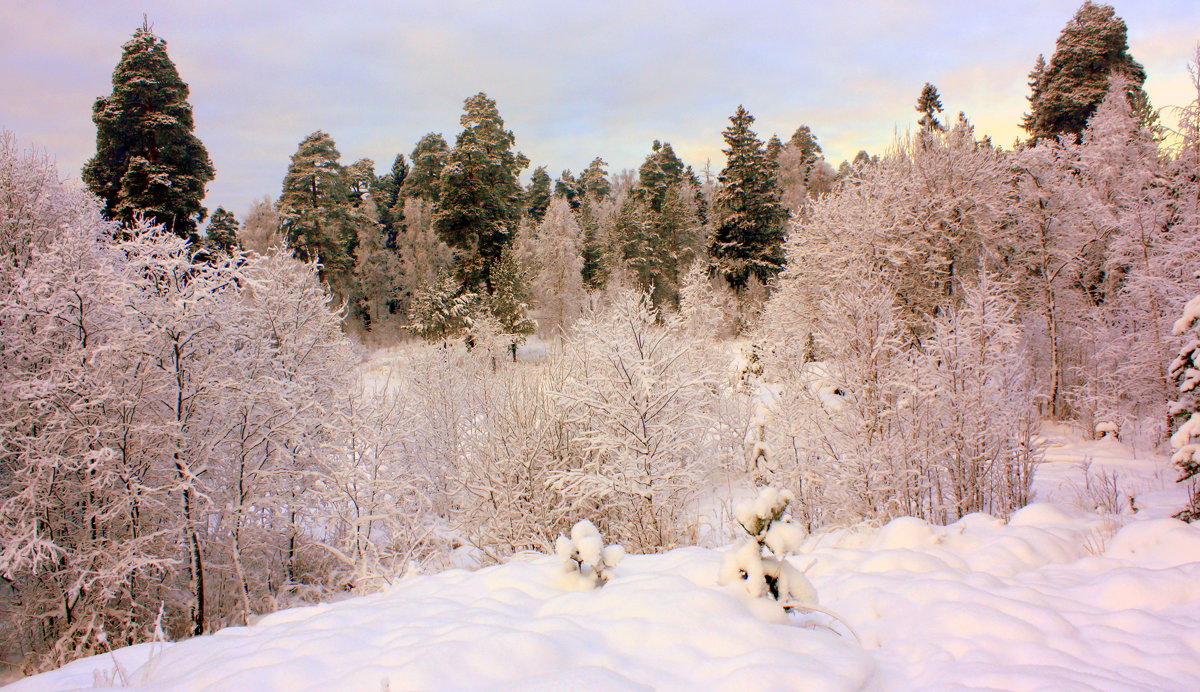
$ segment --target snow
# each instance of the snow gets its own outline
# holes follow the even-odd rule
[[[173,644],[146,644],[87,659],[4,688],[13,692],[106,688],[153,690],[407,690],[411,689],[584,690],[708,689],[899,690],[1169,690],[1200,689],[1200,528],[1168,517],[1184,498],[1167,487],[1172,479],[1168,459],[1135,451],[1112,439],[1088,441],[1051,428],[1049,461],[1040,468],[1034,488],[1036,500],[1006,521],[976,513],[945,527],[903,517],[880,527],[856,526],[806,535],[787,564],[812,582],[823,607],[845,619],[862,638],[861,646],[842,624],[825,614],[785,615],[776,602],[750,596],[739,584],[718,585],[723,550],[689,547],[657,555],[628,555],[601,589],[568,591],[561,583],[562,567],[553,556],[521,555],[500,566],[406,578],[381,593],[268,615],[251,627],[237,627]],[[1115,478],[1119,493],[1134,498],[1113,512],[1096,512],[1095,477]],[[585,526],[571,536],[592,558],[602,540]]]

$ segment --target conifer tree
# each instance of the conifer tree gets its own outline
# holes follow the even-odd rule
[[[944,131],[944,125],[937,119],[937,114],[941,112],[943,108],[938,91],[935,86],[927,82],[922,89],[915,106],[915,110],[922,115],[917,121],[924,132]]]
[[[428,133],[419,140],[411,154],[411,167],[398,193],[406,198],[418,198],[437,203],[440,192],[440,178],[449,153],[449,148],[444,138],[439,133]]]
[[[308,136],[300,145],[292,160],[284,180],[282,193],[277,205],[282,233],[297,257],[304,261],[320,261],[322,279],[333,284],[346,277],[353,268],[356,233],[349,188],[334,141],[327,133],[319,131]]]
[[[434,219],[434,226],[439,236],[454,250],[457,273],[465,291],[492,290],[491,269],[515,233],[524,195],[517,175],[529,162],[525,156],[512,150],[515,140],[512,132],[507,130],[493,100],[482,92],[465,100],[465,111],[460,121],[464,129],[458,137],[440,177],[440,192]]]
[[[1146,76],[1143,67],[1128,52],[1127,29],[1123,20],[1116,16],[1113,7],[1088,0],[1078,10],[1059,35],[1055,51],[1047,65],[1041,56],[1031,76],[1032,80],[1030,100],[1031,112],[1025,117],[1023,125],[1033,140],[1069,134],[1078,139],[1090,118],[1105,98],[1111,75],[1119,74],[1128,80],[1127,97],[1144,124],[1151,124],[1151,113],[1147,97],[1142,88]]]
[[[536,221],[540,221],[544,216],[552,198],[551,180],[544,166],[538,166],[532,174],[530,184],[525,192],[525,213]]]
[[[207,215],[202,203],[206,184],[214,178],[214,169],[204,146],[194,134],[193,110],[188,102],[189,90],[167,54],[167,43],[144,24],[123,47],[123,54],[113,74],[113,93],[95,100],[92,118],[97,127],[96,154],[83,168],[82,177],[89,189],[103,201],[105,215],[127,227],[140,215],[188,240],[197,239],[197,226]]]
[[[212,214],[207,230],[207,237],[210,244],[217,250],[226,254],[232,253],[240,244],[238,235],[239,225],[233,213],[227,211],[222,207],[218,207]]]
[[[816,137],[807,125],[801,125],[793,134],[789,140],[789,145],[796,149],[799,153],[802,159],[810,165],[820,158],[823,152]]]
[[[509,347],[515,363],[517,346],[524,341],[526,336],[535,332],[538,325],[528,316],[530,299],[528,278],[525,270],[511,246],[505,246],[492,268],[491,278],[493,291],[487,302],[491,314],[499,322],[502,333],[509,335]]]
[[[783,149],[783,145],[782,141],[778,136],[773,134],[766,144],[766,154],[768,159],[772,162],[778,164],[780,154]]]
[[[402,223],[402,215],[403,205],[400,193],[409,172],[409,166],[404,154],[398,154],[394,159],[391,169],[388,173],[377,177],[371,192],[376,204],[379,221],[387,238],[387,244],[389,248],[395,249],[395,234],[400,230],[398,226]]]
[[[605,167],[607,163],[600,157],[596,157],[580,175],[578,182],[584,196],[593,199],[601,199],[607,197],[611,194],[612,187]]]
[[[581,188],[579,183],[569,170],[564,170],[557,181],[555,181],[554,194],[567,200],[572,210],[577,210],[582,202],[581,195]]]
[[[659,212],[669,189],[684,179],[684,164],[676,155],[670,143],[662,143],[655,139],[652,145],[652,151],[639,169],[639,181],[635,194],[641,199],[647,202],[652,211]]]
[[[767,159],[763,144],[750,128],[754,118],[740,105],[723,134],[728,148],[724,150],[728,163],[719,176],[720,187],[715,198],[716,230],[708,248],[717,272],[725,277],[732,288],[742,290],[752,274],[765,283],[781,270],[784,259],[783,249],[784,223],[789,215],[780,200],[780,192],[773,167]]]

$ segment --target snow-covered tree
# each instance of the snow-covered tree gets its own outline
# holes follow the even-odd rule
[[[197,225],[207,213],[202,204],[207,183],[214,178],[214,169],[204,146],[194,134],[193,111],[188,101],[189,91],[167,53],[167,44],[144,24],[134,32],[133,38],[122,47],[122,56],[113,73],[113,93],[97,99],[93,107],[93,120],[97,127],[97,152],[83,167],[82,176],[89,189],[103,201],[106,216],[130,227],[140,217],[163,226],[185,239],[197,239]]]
[[[348,294],[348,281],[353,268],[357,229],[351,203],[348,181],[339,161],[340,156],[332,139],[328,134],[318,131],[310,135],[302,142],[294,155],[283,182],[283,190],[277,205],[282,234],[301,261],[320,261],[322,277],[344,294]]]
[[[555,541],[555,554],[565,575],[571,579],[568,588],[583,590],[588,590],[601,587],[613,577],[614,570],[624,555],[624,549],[619,544],[605,546],[597,527],[588,520],[581,520],[572,527],[569,537],[560,535]]]
[[[720,185],[714,205],[716,227],[708,248],[717,272],[723,276],[735,290],[741,291],[752,274],[763,282],[769,281],[781,270],[784,262],[783,244],[784,226],[789,214],[780,201],[781,192],[776,177],[775,165],[767,158],[761,141],[750,128],[755,119],[740,105],[723,134],[727,147],[724,151],[728,162],[718,178]]]
[[[213,213],[206,231],[207,239],[214,249],[222,253],[228,254],[234,251],[240,244],[238,236],[239,230],[239,225],[233,213],[227,211],[222,207],[218,207]]]
[[[764,487],[753,501],[740,503],[735,510],[736,520],[750,537],[726,553],[718,577],[718,584],[731,584],[740,581],[752,598],[768,597],[786,604],[816,605],[818,601],[816,590],[805,576],[787,561],[786,557],[798,551],[806,532],[787,515],[787,507],[796,497],[788,490]]]
[[[697,441],[710,424],[712,371],[705,352],[690,342],[676,317],[655,312],[647,295],[627,292],[618,295],[609,310],[589,315],[578,323],[564,349],[574,361],[570,373],[555,391],[568,410],[566,414],[580,455],[572,467],[558,474],[555,487],[579,507],[603,507],[604,515],[597,517],[605,531],[636,552],[676,546],[687,539],[690,523],[687,504],[708,469],[698,455]]]
[[[1081,134],[1109,90],[1109,80],[1115,73],[1128,79],[1126,91],[1128,100],[1140,113],[1144,124],[1149,112],[1147,97],[1141,86],[1145,79],[1145,70],[1128,52],[1127,29],[1123,20],[1116,16],[1112,6],[1086,0],[1060,33],[1048,65],[1041,55],[1031,77],[1030,113],[1025,117],[1024,127],[1034,140],[1053,138],[1066,134],[1074,138]]]
[[[552,333],[566,328],[578,316],[587,300],[582,277],[583,261],[583,234],[569,205],[564,198],[556,197],[551,202],[543,220],[539,226],[533,248],[532,265],[535,273],[531,282],[532,294],[540,329]]]
[[[266,254],[271,247],[283,247],[285,243],[280,233],[280,220],[273,201],[268,196],[255,201],[245,215],[243,223],[239,233],[240,244],[243,249],[260,254]]]
[[[1200,472],[1200,395],[1196,387],[1200,382],[1200,340],[1194,332],[1197,323],[1200,319],[1200,295],[1187,303],[1180,318],[1173,326],[1173,331],[1177,336],[1193,332],[1185,341],[1177,357],[1170,366],[1171,377],[1179,389],[1179,399],[1174,402],[1170,410],[1170,414],[1182,422],[1170,439],[1175,451],[1171,461],[1180,469],[1179,482],[1190,482],[1189,505],[1176,516],[1191,522],[1200,520],[1200,491],[1194,479]]]
[[[1037,439],[1038,423],[1031,372],[1016,309],[1005,287],[994,277],[984,273],[978,285],[965,285],[963,302],[938,318],[917,362],[924,371],[920,389],[930,433],[936,436],[928,446],[934,466],[929,490],[933,500],[930,510],[938,522],[948,523],[975,511],[1001,517],[1029,503],[1034,466],[1040,455]]]
[[[456,271],[464,290],[476,292],[492,292],[492,269],[515,234],[524,194],[517,175],[529,162],[525,156],[513,150],[515,139],[512,132],[506,129],[493,100],[482,92],[465,100],[461,123],[463,128],[447,158],[439,180],[439,193],[433,224],[440,238],[454,250]]]

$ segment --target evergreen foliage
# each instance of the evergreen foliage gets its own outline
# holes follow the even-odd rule
[[[728,162],[718,178],[721,185],[715,200],[716,228],[708,250],[715,262],[715,271],[724,276],[732,287],[739,290],[744,288],[751,275],[766,283],[781,270],[784,260],[783,248],[784,226],[789,214],[782,205],[774,168],[767,158],[762,142],[750,128],[754,118],[740,105],[723,134],[728,148],[724,150]]]
[[[395,237],[403,222],[403,201],[401,191],[410,170],[404,154],[396,154],[390,172],[376,178],[371,193],[377,207],[378,219],[386,234],[388,247],[394,249],[396,245]]]
[[[508,336],[510,351],[515,362],[517,345],[524,341],[526,336],[535,332],[538,325],[529,316],[531,298],[529,290],[529,282],[525,269],[511,246],[505,246],[494,266],[491,275],[493,290],[487,302],[487,306],[491,314],[499,323],[501,332]]]
[[[122,56],[113,73],[113,94],[95,100],[92,118],[97,127],[96,155],[83,166],[82,177],[88,188],[103,201],[105,216],[129,228],[139,215],[190,241],[197,239],[197,226],[207,215],[202,203],[206,184],[214,178],[214,169],[204,146],[194,134],[193,112],[188,100],[189,91],[167,53],[167,43],[144,26],[136,30],[132,39],[123,46]]]
[[[411,154],[412,164],[398,193],[407,198],[418,198],[432,202],[437,202],[440,194],[440,178],[449,154],[449,148],[444,138],[438,133],[428,133],[419,140]]]
[[[464,113],[460,121],[464,129],[458,137],[440,177],[439,196],[433,222],[438,235],[454,250],[456,269],[461,284],[467,291],[492,290],[491,273],[503,250],[515,233],[524,195],[517,175],[528,163],[528,159],[512,149],[516,138],[506,128],[493,100],[482,92],[466,100]]]
[[[1170,366],[1170,375],[1179,392],[1179,399],[1171,406],[1171,413],[1179,422],[1178,428],[1170,440],[1176,451],[1171,459],[1180,471],[1179,482],[1189,481],[1200,474],[1200,413],[1200,396],[1197,391],[1197,386],[1200,382],[1200,339],[1196,339],[1196,328],[1200,312],[1200,296],[1186,303],[1183,316],[1174,324],[1173,332],[1177,335],[1189,334],[1178,356]],[[1200,492],[1192,491],[1189,505],[1176,516],[1190,522],[1200,521]]]
[[[210,244],[217,250],[226,254],[230,254],[236,250],[240,244],[238,235],[239,225],[233,213],[227,211],[222,207],[218,207],[212,214],[207,230],[207,237]]]
[[[1041,55],[1031,75],[1030,113],[1025,117],[1023,125],[1033,141],[1068,134],[1078,138],[1108,92],[1110,77],[1120,75],[1128,80],[1127,93],[1130,102],[1145,124],[1149,124],[1151,117],[1148,99],[1142,88],[1146,76],[1143,67],[1128,52],[1127,29],[1123,20],[1116,16],[1113,7],[1088,0],[1079,9],[1061,32],[1056,44],[1056,50],[1047,65]]]
[[[773,135],[768,141],[766,147],[766,154],[768,159],[773,163],[778,164],[780,154],[783,149],[783,144],[778,135]]]
[[[676,155],[670,143],[663,143],[655,140],[652,145],[652,150],[639,169],[638,184],[635,194],[647,203],[652,211],[659,212],[669,189],[678,184],[684,179],[684,165]]]
[[[538,166],[532,174],[530,184],[525,192],[525,214],[537,221],[541,221],[545,214],[552,196],[551,180],[544,166]]]
[[[282,234],[299,259],[320,262],[322,279],[333,282],[346,276],[353,269],[356,234],[350,189],[340,161],[340,155],[332,138],[319,130],[306,138],[292,157],[277,206]]]
[[[929,132],[935,130],[941,131],[945,129],[942,123],[938,120],[937,115],[944,109],[938,92],[935,86],[927,82],[923,87],[916,103],[915,110],[922,116],[917,120],[923,131]]]
[[[578,208],[582,202],[581,195],[582,191],[579,183],[569,170],[564,170],[557,181],[555,181],[554,194],[567,200],[571,208],[574,210]]]
[[[602,199],[611,195],[612,185],[608,178],[608,173],[606,169],[607,163],[600,157],[596,157],[579,176],[578,184],[582,192],[586,197],[594,199]]]
[[[807,125],[801,125],[793,134],[789,140],[789,144],[796,149],[797,149],[802,159],[810,165],[820,158],[823,152],[816,137]]]

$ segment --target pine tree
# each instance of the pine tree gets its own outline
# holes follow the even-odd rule
[[[419,140],[411,154],[411,168],[399,190],[399,194],[406,198],[418,198],[437,203],[440,192],[440,178],[449,154],[449,148],[444,138],[439,133],[428,133]]]
[[[944,126],[938,119],[936,114],[942,112],[943,107],[936,87],[927,82],[923,87],[915,106],[915,110],[923,115],[917,121],[924,132],[939,131],[944,131]]]
[[[820,158],[823,152],[816,137],[807,125],[801,125],[793,134],[789,140],[788,144],[796,149],[799,153],[802,160],[811,165]]]
[[[238,248],[240,244],[238,235],[239,225],[233,213],[227,211],[222,207],[218,207],[212,214],[207,230],[207,237],[212,246],[219,251],[228,254]]]
[[[569,170],[564,170],[557,181],[555,181],[554,194],[567,200],[572,210],[576,210],[582,202],[581,195],[581,186]]]
[[[460,121],[463,127],[440,178],[440,193],[434,219],[434,227],[441,238],[454,250],[458,276],[465,290],[492,292],[491,269],[515,233],[522,205],[523,191],[517,176],[528,163],[528,159],[512,149],[515,139],[511,131],[506,130],[494,101],[482,92],[465,100],[465,111]]]
[[[206,184],[214,178],[214,169],[204,146],[194,134],[193,114],[188,99],[189,91],[166,52],[167,44],[144,24],[123,47],[123,54],[113,74],[113,93],[95,100],[92,118],[97,127],[97,154],[83,167],[82,178],[90,190],[103,201],[105,215],[127,227],[140,215],[188,240],[195,240],[197,227],[207,214],[202,204]]]
[[[310,135],[300,144],[284,179],[282,193],[277,205],[282,233],[298,258],[307,261],[319,261],[321,265],[321,278],[332,285],[348,276],[353,267],[357,229],[355,225],[349,188],[334,141],[328,134],[318,131]]]
[[[525,192],[525,213],[537,222],[542,220],[552,197],[551,180],[544,166],[538,166],[532,174],[530,184]]]
[[[754,118],[740,105],[723,134],[728,148],[724,150],[728,163],[719,176],[720,188],[715,199],[716,229],[709,247],[717,272],[724,276],[732,287],[739,290],[745,287],[751,274],[765,283],[781,270],[784,260],[783,248],[784,224],[789,215],[782,205],[775,173],[767,158],[762,142],[750,128]]]
[[[1041,56],[1031,76],[1030,114],[1025,118],[1024,127],[1033,140],[1068,134],[1078,138],[1108,91],[1110,76],[1118,73],[1129,80],[1127,95],[1144,124],[1150,124],[1152,118],[1147,96],[1142,88],[1146,76],[1143,67],[1128,52],[1127,29],[1123,20],[1116,16],[1112,6],[1094,3],[1088,0],[1078,10],[1059,35],[1054,53],[1048,65]]]
[[[647,202],[652,211],[658,212],[669,189],[682,181],[684,177],[684,165],[676,155],[670,143],[662,143],[655,139],[652,145],[652,152],[645,160],[639,170],[638,186],[635,190],[635,195]]]
[[[607,197],[611,194],[612,188],[606,169],[607,163],[600,157],[596,157],[580,175],[578,182],[582,192],[587,198],[600,199]]]

